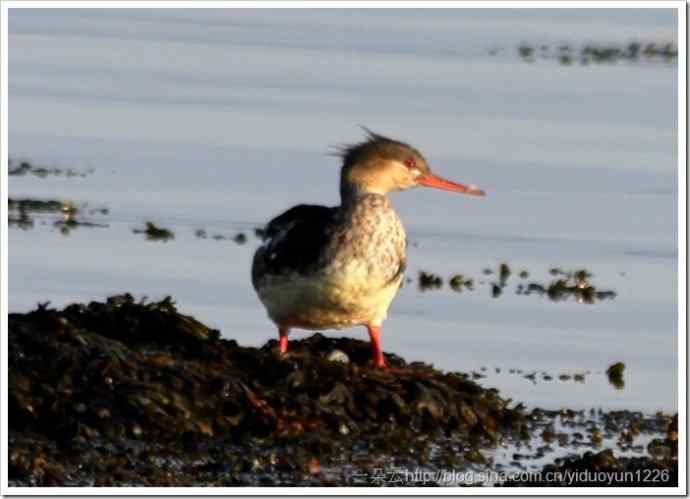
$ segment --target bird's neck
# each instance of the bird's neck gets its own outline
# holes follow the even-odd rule
[[[377,196],[386,197],[387,192],[372,186],[363,185],[345,181],[341,181],[340,189],[341,201],[341,205],[345,207],[351,205],[356,204],[366,196],[374,195]]]

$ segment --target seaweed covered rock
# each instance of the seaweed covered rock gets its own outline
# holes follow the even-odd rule
[[[9,387],[10,477],[23,483],[58,484],[108,471],[97,483],[187,483],[182,475],[158,474],[161,462],[150,456],[152,470],[140,453],[155,448],[185,463],[204,447],[204,461],[224,483],[242,482],[237,474],[254,468],[250,449],[276,450],[296,454],[288,461],[300,469],[319,469],[309,460],[342,454],[338,449],[367,447],[368,452],[398,453],[403,445],[408,455],[420,436],[444,438],[458,436],[478,446],[495,442],[501,432],[519,430],[525,418],[521,410],[510,408],[494,389],[484,389],[460,373],[444,373],[420,363],[407,364],[402,358],[387,354],[390,372],[369,368],[369,343],[357,340],[314,335],[304,340],[291,342],[290,354],[280,355],[275,339],[260,348],[242,347],[190,317],[179,313],[170,298],[150,304],[125,295],[112,297],[104,303],[73,304],[60,311],[41,306],[29,313],[9,315]],[[90,465],[97,468],[92,475],[83,469],[83,460],[93,454]],[[234,447],[243,450],[229,456],[223,453]],[[221,457],[208,457],[212,449]]]

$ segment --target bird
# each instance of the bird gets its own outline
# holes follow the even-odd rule
[[[254,254],[251,271],[252,284],[269,317],[278,329],[280,354],[288,353],[288,336],[292,328],[312,330],[340,329],[365,325],[369,334],[373,367],[388,369],[382,348],[381,331],[390,305],[402,285],[407,262],[406,255],[407,240],[405,230],[387,195],[391,192],[423,186],[476,196],[484,196],[485,192],[476,186],[453,182],[433,173],[421,152],[405,142],[389,138],[365,128],[366,138],[358,143],[339,146],[335,154],[342,159],[340,178],[340,205],[332,207],[301,203],[274,217],[260,232],[263,242]]]

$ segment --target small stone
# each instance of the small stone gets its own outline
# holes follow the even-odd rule
[[[625,369],[625,364],[622,362],[617,362],[608,367],[606,372],[610,384],[612,384],[615,388],[620,390],[624,388],[625,384],[624,382],[623,373]]]
[[[319,474],[321,471],[321,466],[320,462],[317,458],[313,457],[314,458],[310,458],[307,464],[307,468],[309,473],[312,474]]]
[[[553,442],[556,437],[556,435],[552,428],[545,428],[542,433],[541,436],[544,441],[544,442],[549,443]]]
[[[678,416],[679,415],[675,414],[668,426],[667,433],[667,439],[672,442],[676,442],[678,439]]]
[[[328,361],[333,362],[347,364],[350,362],[348,355],[344,352],[340,350],[333,350],[328,354],[327,359]]]
[[[623,375],[625,368],[625,364],[622,362],[617,362],[608,367],[608,368],[606,372],[609,377],[620,377]]]
[[[569,442],[569,437],[567,433],[562,432],[557,434],[557,436],[558,442],[560,446],[564,447],[568,446]]]
[[[452,276],[449,282],[450,285],[453,290],[458,291],[462,291],[462,287],[464,283],[464,280],[462,275],[461,274],[457,274],[457,275]]]
[[[502,283],[505,284],[505,281],[510,277],[511,273],[510,269],[507,263],[501,263],[499,269],[499,276]]]
[[[601,445],[603,438],[602,432],[599,430],[595,430],[593,431],[592,431],[590,436],[592,444],[596,446]]]
[[[471,450],[467,450],[464,454],[465,459],[472,463],[485,463],[486,461],[483,455],[476,449],[469,449]]]

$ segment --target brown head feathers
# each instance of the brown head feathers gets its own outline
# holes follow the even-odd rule
[[[343,161],[343,167],[347,168],[359,163],[366,163],[377,159],[396,160],[402,162],[408,160],[411,156],[418,160],[422,163],[426,163],[421,153],[416,149],[407,143],[389,138],[374,132],[365,127],[362,127],[366,134],[366,140],[356,144],[346,144],[337,147],[334,155],[341,157]]]

